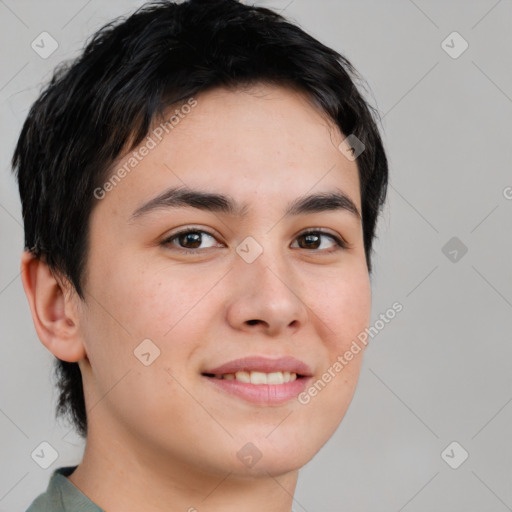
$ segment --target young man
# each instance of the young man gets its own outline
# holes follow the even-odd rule
[[[320,450],[342,421],[356,388],[363,350],[350,352],[355,339],[369,325],[371,304],[371,255],[376,223],[386,195],[388,164],[372,111],[354,85],[355,72],[348,61],[272,11],[227,0],[197,0],[180,3],[162,2],[144,7],[124,21],[109,25],[96,34],[80,58],[57,74],[29,112],[13,158],[22,200],[26,249],[22,257],[23,282],[39,339],[56,358],[60,395],[57,413],[67,413],[87,444],[81,464],[54,469],[47,491],[32,502],[29,512],[240,511],[290,512],[299,470]]]

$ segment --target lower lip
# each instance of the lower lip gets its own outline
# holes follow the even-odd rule
[[[302,377],[290,382],[276,385],[244,383],[236,380],[220,379],[213,377],[202,376],[218,388],[228,393],[241,398],[249,402],[261,405],[280,405],[296,397],[305,390],[312,377]]]

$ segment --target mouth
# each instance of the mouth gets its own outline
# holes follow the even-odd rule
[[[281,385],[306,377],[305,375],[298,374],[294,372],[286,371],[279,371],[267,373],[258,371],[238,371],[234,373],[215,374],[211,373],[203,373],[202,375],[204,376],[221,380],[235,380],[244,383],[248,383],[256,385]]]
[[[306,364],[294,358],[288,357],[277,359],[271,359],[256,356],[252,357],[234,360],[218,367],[201,373],[204,378],[219,391],[245,401],[264,406],[281,405],[296,397],[305,389],[312,378],[312,372]]]

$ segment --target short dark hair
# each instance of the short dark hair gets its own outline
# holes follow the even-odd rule
[[[140,144],[156,120],[161,118],[169,107],[190,97],[219,86],[238,87],[259,83],[286,85],[302,91],[334,121],[344,135],[354,134],[366,147],[357,159],[361,196],[364,245],[368,270],[371,275],[371,254],[377,219],[385,201],[388,177],[388,163],[376,123],[378,111],[366,102],[356,86],[362,79],[349,61],[270,9],[242,4],[235,0],[190,0],[180,3],[165,1],[148,3],[127,18],[119,18],[107,24],[94,34],[79,58],[56,68],[52,78],[31,108],[23,127],[11,161],[18,180],[25,231],[25,248],[72,284],[79,297],[84,300],[83,284],[88,248],[89,218],[97,200],[93,191],[108,178],[114,160]],[[56,413],[69,416],[78,433],[87,437],[87,420],[81,374],[78,364],[55,359],[55,369],[60,393]]]

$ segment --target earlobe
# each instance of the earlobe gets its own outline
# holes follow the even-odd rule
[[[35,328],[40,340],[51,353],[63,361],[75,362],[87,357],[79,328],[79,319],[76,304],[77,298],[73,291],[67,294],[50,270],[47,264],[43,261],[34,257],[29,251],[24,251],[21,260],[21,276],[25,292],[27,296]]]

